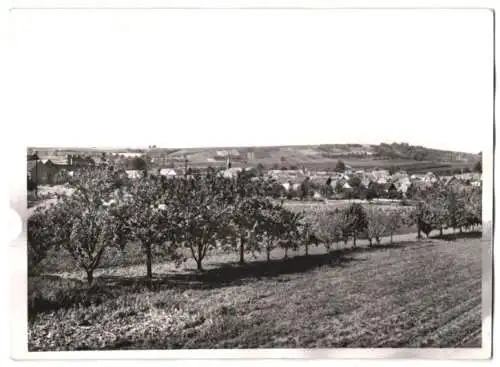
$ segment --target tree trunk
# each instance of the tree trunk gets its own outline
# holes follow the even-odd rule
[[[443,227],[440,227],[440,236],[443,236]]]
[[[393,234],[391,231],[390,238],[390,243],[392,246],[393,242]]]
[[[267,255],[267,262],[270,262],[270,255],[271,251],[270,248],[268,248],[266,249]]]
[[[93,282],[93,270],[86,270],[88,286],[90,286],[88,287],[92,286]]]
[[[284,258],[287,259],[288,257],[288,247],[285,247],[285,253]]]
[[[459,230],[460,233],[462,233],[462,227],[460,227]]]
[[[151,280],[152,278],[152,248],[151,244],[147,244],[145,248],[146,254],[146,260],[147,276],[146,274],[147,279]]]
[[[305,247],[305,255],[308,256],[308,250],[309,246],[308,242],[306,242]]]
[[[202,261],[201,259],[196,259],[197,266],[197,270],[201,272],[203,272]]]
[[[380,237],[377,236],[376,239],[377,244],[380,245],[381,239],[380,241]]]
[[[198,258],[196,260],[197,264],[197,268],[200,272],[203,271],[202,262],[203,257],[202,246],[200,245],[198,245]]]
[[[370,236],[368,239],[369,243],[369,247],[372,247],[372,239]]]
[[[241,236],[240,239],[240,246],[239,257],[240,255],[239,262],[240,264],[244,264],[245,263],[244,256],[244,242],[245,240],[243,236]]]
[[[356,246],[357,234],[353,234],[353,247],[355,248]]]

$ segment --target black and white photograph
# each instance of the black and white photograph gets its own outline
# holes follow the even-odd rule
[[[12,203],[25,222],[17,254],[24,279],[16,278],[24,295],[13,319],[24,318],[26,352],[225,350],[417,350],[489,351],[479,355],[488,359],[491,348],[493,177],[493,31],[494,13],[488,9],[394,10],[203,9],[152,10],[137,11],[60,10],[39,13],[28,10],[13,12],[13,46],[18,66],[12,77],[19,83],[13,91],[19,121],[33,121],[37,126],[23,132],[27,137],[18,168],[19,198]]]

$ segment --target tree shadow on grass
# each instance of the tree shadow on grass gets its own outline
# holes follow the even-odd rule
[[[297,255],[283,259],[278,259],[254,261],[243,264],[232,262],[214,263],[215,267],[202,272],[188,271],[180,273],[162,274],[155,274],[151,282],[144,278],[117,276],[100,276],[99,281],[109,287],[116,288],[123,287],[127,289],[147,289],[153,291],[165,289],[178,289],[182,290],[197,289],[214,289],[245,284],[249,282],[265,279],[276,278],[282,275],[287,275],[305,273],[311,270],[322,267],[347,267],[351,262],[367,261],[367,259],[356,255],[366,253],[397,249],[415,246],[432,245],[432,240],[422,240],[417,242],[395,242],[391,244],[375,244],[370,247],[361,247],[336,249],[324,254]]]
[[[267,261],[255,261],[241,265],[234,263],[220,263],[215,267],[202,272],[194,271],[179,273],[153,275],[151,282],[144,278],[116,276],[100,276],[99,281],[109,287],[124,287],[128,289],[133,288],[139,289],[144,288],[151,290],[174,289],[186,290],[191,289],[214,289],[238,285],[257,280],[278,277],[282,275],[302,273],[323,266],[342,267],[353,261],[362,261],[362,259],[357,259],[345,253],[333,252],[329,254],[290,257],[286,259],[279,259]]]
[[[442,240],[450,242],[459,240],[460,239],[481,239],[483,235],[481,231],[475,231],[471,232],[464,232],[460,233],[460,232],[445,234],[441,236],[440,235],[434,236],[430,238]]]
[[[103,288],[96,284],[95,286],[89,288],[84,281],[76,279],[69,279],[53,275],[40,275],[42,276],[30,277],[28,280],[28,320],[32,321],[37,314],[52,312],[62,309],[68,309],[78,305],[85,307],[92,305],[97,305],[114,296],[110,289]]]

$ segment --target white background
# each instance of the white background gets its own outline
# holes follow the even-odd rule
[[[153,144],[164,147],[223,146],[290,144],[407,142],[411,144],[476,153],[491,143],[493,50],[493,13],[483,10],[363,10],[150,10],[81,10],[16,10],[11,15],[12,61],[14,128],[21,129],[29,145],[104,146],[146,146]],[[26,122],[32,122],[37,128],[25,130]]]
[[[1,120],[3,128],[11,130],[1,148],[7,148],[6,160],[18,164],[9,171],[18,173],[24,189],[24,154],[26,145],[145,146],[152,144],[175,147],[225,145],[304,144],[354,142],[372,143],[399,141],[445,149],[491,153],[492,125],[492,13],[483,11],[315,11],[241,10],[207,11],[111,11],[40,11],[13,11],[2,24],[8,26],[7,50],[9,63],[2,71],[7,71],[6,118]],[[383,2],[349,2],[319,1],[315,6],[381,6]],[[17,181],[10,179],[10,198],[22,192]],[[277,5],[308,6],[308,1],[276,1]],[[42,6],[48,1],[22,1],[13,5]],[[224,5],[230,2],[186,2],[190,5]],[[18,233],[13,222],[4,221],[10,233]],[[80,5],[93,2],[60,1],[51,3]],[[264,3],[246,1],[247,5],[259,6]],[[131,2],[125,0],[117,3],[130,7]],[[488,2],[476,2],[467,5],[480,6]],[[447,3],[459,6],[460,2]]]

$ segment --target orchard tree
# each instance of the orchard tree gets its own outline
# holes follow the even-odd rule
[[[38,207],[32,215],[28,218],[27,225],[28,266],[28,273],[31,275],[36,273],[39,263],[46,257],[47,253],[54,244],[53,239],[53,235],[54,229],[58,222],[54,222],[53,209],[49,208]]]
[[[366,199],[370,201],[371,200],[379,197],[381,192],[382,192],[382,189],[378,183],[374,182],[370,182],[367,188],[366,193]]]
[[[122,189],[117,183],[115,174],[107,168],[94,168],[93,170],[83,169],[75,173],[71,181],[74,191],[68,195],[60,195],[58,202],[50,210],[50,214],[46,217],[47,225],[50,229],[53,243],[57,248],[62,247],[69,253],[79,267],[86,272],[89,286],[93,284],[93,272],[99,265],[106,248],[113,246],[123,246],[123,239],[120,234],[123,224],[121,217],[117,215],[122,207],[117,205],[116,198]]]
[[[300,229],[302,222],[302,213],[295,213],[282,207],[280,214],[278,218],[279,222],[278,226],[280,234],[280,238],[279,243],[282,248],[284,248],[285,252],[284,259],[288,258],[288,249],[297,249],[299,245],[300,241]]]
[[[343,185],[341,181],[339,180],[337,180],[335,187],[335,193],[339,194],[343,192]]]
[[[447,199],[446,191],[444,189],[440,188],[437,193],[436,197],[434,199],[433,206],[435,213],[436,228],[440,230],[440,236],[443,236],[443,229],[447,227],[447,224],[449,216],[448,206]]]
[[[128,165],[129,167],[129,169],[134,170],[143,171],[146,169],[147,165],[147,163],[145,159],[141,157],[135,157],[131,159]]]
[[[341,222],[335,212],[327,210],[321,210],[317,212],[317,214],[314,223],[314,230],[315,234],[318,238],[324,245],[328,253],[330,252],[333,244],[338,242],[342,239],[343,231],[342,232]]]
[[[227,234],[232,219],[233,209],[231,192],[227,187],[228,180],[218,176],[211,172],[204,174],[197,174],[180,179],[177,188],[176,200],[172,203],[176,216],[177,229],[176,234],[177,243],[181,243],[190,250],[193,258],[196,262],[198,271],[203,271],[202,263],[208,251],[216,247],[222,234]]]
[[[366,213],[363,208],[361,204],[353,203],[347,208],[347,212],[348,222],[350,225],[350,231],[352,235],[353,239],[353,246],[356,247],[356,241],[358,237],[359,233],[361,233],[365,230],[367,226],[367,222]]]
[[[369,245],[371,248],[373,239],[377,240],[377,244],[380,244],[380,238],[386,233],[388,221],[387,220],[388,214],[382,209],[370,206],[366,211],[367,223],[365,231],[369,242]]]
[[[300,186],[300,196],[301,200],[304,200],[310,197],[311,189],[311,185],[310,178],[308,177],[306,177]]]
[[[412,213],[412,217],[417,225],[417,232],[418,230],[417,238],[421,240],[421,234],[422,232],[428,237],[430,233],[434,228],[436,220],[435,219],[435,212],[431,206],[424,202],[419,202],[416,207]]]
[[[387,232],[390,236],[390,243],[392,246],[393,242],[393,236],[399,228],[403,225],[404,219],[403,220],[404,214],[399,210],[390,210],[387,214],[385,220],[386,218],[386,223],[385,225]]]
[[[301,238],[303,243],[305,247],[305,255],[308,256],[309,254],[309,246],[313,244],[317,246],[318,246],[319,242],[319,238],[318,237],[314,232],[314,228],[312,224],[304,219],[303,223],[301,227]]]
[[[169,247],[173,247],[175,243],[175,236],[177,228],[178,213],[172,203],[176,200],[174,194],[175,190],[164,190],[163,182],[159,179],[143,178],[136,181],[132,184],[128,193],[128,197],[126,209],[127,213],[126,230],[130,240],[139,242],[145,256],[146,268],[146,276],[148,280],[152,279],[153,250],[155,246],[161,246],[167,243]],[[175,254],[174,248],[167,248],[167,253]]]
[[[334,216],[333,223],[337,226],[339,230],[340,238],[344,243],[344,245],[347,245],[349,238],[352,233],[352,229],[354,224],[352,215],[349,212],[349,208],[338,208],[333,211],[333,218]]]
[[[258,224],[260,212],[267,207],[267,203],[265,196],[267,191],[265,182],[261,178],[253,179],[242,172],[237,177],[228,187],[230,191],[226,190],[224,197],[226,204],[232,206],[231,213],[231,220],[230,222],[233,233],[239,243],[239,263],[244,265],[244,257],[245,249],[250,250],[255,250],[255,242],[250,240],[255,234]],[[217,189],[225,190],[221,186]]]
[[[482,171],[482,161],[480,160],[476,162],[473,168],[474,173],[475,172],[477,172],[481,173]]]
[[[341,160],[339,160],[336,165],[335,170],[335,171],[340,172],[344,172],[346,168],[345,163]]]
[[[462,191],[455,187],[449,187],[447,194],[447,201],[448,205],[447,207],[449,215],[448,218],[448,226],[454,229],[459,229],[461,233],[463,228],[467,223],[466,211],[465,204],[465,198]]]
[[[449,219],[448,200],[448,196],[447,189],[442,183],[438,181],[431,187],[426,190],[427,192],[424,200],[428,208],[433,214],[432,219],[432,225],[433,229],[439,229],[441,237],[443,234],[443,228],[446,228]]]
[[[354,175],[348,180],[348,184],[353,188],[357,188],[361,187],[362,182],[360,177],[356,176],[358,175]]]
[[[251,239],[257,229],[259,219],[259,215],[264,205],[262,201],[257,198],[240,198],[232,208],[231,223],[232,224],[233,232],[238,241],[237,240],[239,251],[239,263],[244,265],[245,261],[244,256],[246,250],[251,250],[254,248],[251,248],[254,244]]]
[[[259,213],[257,229],[257,238],[263,242],[267,260],[269,263],[271,253],[280,239],[282,232],[281,226],[282,226],[281,221],[283,217],[281,213],[283,209],[281,205],[276,205],[268,201]]]
[[[469,198],[468,206],[468,210],[470,217],[469,223],[473,226],[482,226],[482,187],[476,187],[478,188],[473,188]]]
[[[465,219],[465,227],[469,230],[482,224],[482,202],[481,187],[470,187],[462,190],[461,194],[463,202],[463,207]]]

